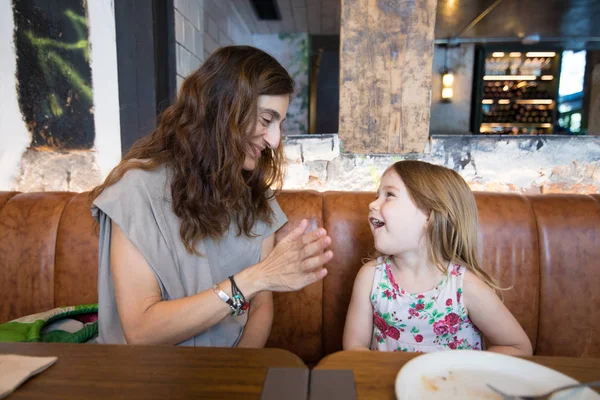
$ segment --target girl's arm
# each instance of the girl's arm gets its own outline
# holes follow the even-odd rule
[[[467,271],[465,275],[463,289],[465,306],[472,321],[481,331],[486,338],[490,341],[491,345],[487,350],[515,356],[532,356],[532,345],[527,335],[518,322],[496,294],[493,289],[471,272]]]
[[[364,265],[359,271],[355,280],[352,295],[347,314],[343,338],[343,350],[370,350],[371,341],[373,326],[373,310],[370,299],[371,289],[375,272],[376,262],[372,261]]]
[[[260,348],[264,347],[269,336],[271,330],[273,319],[273,299],[272,292],[264,291],[259,293],[250,301],[251,305],[246,326],[237,346],[240,347],[247,347]],[[275,243],[275,235],[274,233],[263,240],[261,252],[261,262],[270,254],[274,247]]]

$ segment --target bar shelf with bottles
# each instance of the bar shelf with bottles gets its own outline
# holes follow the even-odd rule
[[[559,51],[535,50],[511,51],[495,48],[482,48],[479,52],[480,60],[477,65],[479,69],[475,87],[476,88],[474,109],[475,119],[474,131],[481,134],[499,134],[520,135],[552,134],[556,118],[556,106],[560,59]]]

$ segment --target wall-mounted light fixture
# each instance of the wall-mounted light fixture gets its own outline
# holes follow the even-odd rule
[[[448,46],[446,46],[445,53],[444,67],[441,71],[442,77],[442,90],[441,97],[443,102],[450,102],[453,97],[453,92],[454,74],[452,70],[448,68]]]
[[[452,86],[454,81],[454,75],[452,71],[448,69],[442,70],[442,101],[451,101],[453,94],[453,90]]]

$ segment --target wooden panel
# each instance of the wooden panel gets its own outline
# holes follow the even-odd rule
[[[343,0],[342,5],[340,93],[340,118],[339,135],[344,144],[345,151],[356,153],[395,153],[422,152],[428,139],[429,129],[434,30],[437,0],[415,0],[410,8],[405,0],[379,2],[368,0]]]

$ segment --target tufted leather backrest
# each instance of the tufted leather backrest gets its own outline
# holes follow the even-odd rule
[[[505,286],[514,286],[504,294],[506,304],[527,332],[538,355],[586,356],[600,357],[600,311],[598,307],[598,289],[600,285],[600,195],[551,195],[533,196],[480,192],[475,194],[479,214],[479,233],[483,266]],[[87,193],[28,193],[0,192],[0,323],[57,306],[97,302],[97,262],[98,240],[87,204]],[[284,191],[277,199],[291,222],[276,234],[279,241],[303,218],[309,218],[310,230],[323,225],[333,239],[334,258],[327,266],[329,272],[325,279],[298,292],[275,294],[275,319],[267,346],[287,349],[299,355],[307,364],[314,364],[326,355],[341,349],[343,328],[354,279],[363,262],[373,249],[373,242],[367,221],[368,205],[375,195],[367,192],[344,192]]]
[[[580,357],[585,356],[600,357],[600,196],[551,195],[531,197],[540,246],[540,298],[538,340],[537,354]]]

